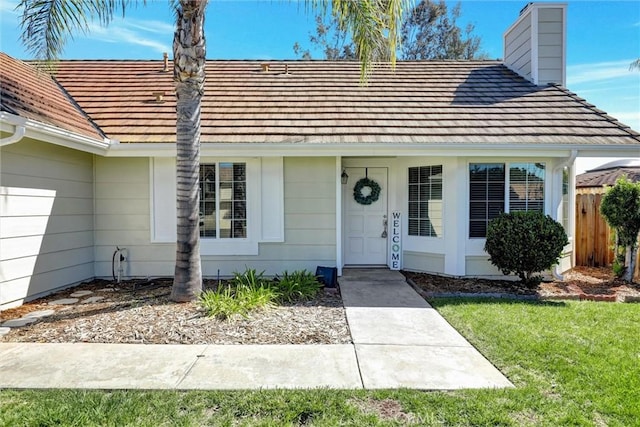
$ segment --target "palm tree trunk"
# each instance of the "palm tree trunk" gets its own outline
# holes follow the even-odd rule
[[[184,302],[194,300],[202,289],[202,274],[200,254],[199,215],[199,188],[201,99],[204,91],[205,71],[205,57],[204,14],[207,0],[180,0],[177,15],[173,47],[174,59],[174,80],[176,85],[177,111],[176,139],[177,151],[176,167],[177,171],[177,241],[175,273],[171,296],[172,301]]]

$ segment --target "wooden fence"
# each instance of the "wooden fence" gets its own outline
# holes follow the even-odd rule
[[[600,213],[600,204],[604,193],[592,190],[581,190],[576,195],[576,207],[575,230],[574,247],[577,266],[609,266],[613,263],[614,257],[612,246],[613,233]],[[634,274],[634,277],[640,277],[640,250]]]

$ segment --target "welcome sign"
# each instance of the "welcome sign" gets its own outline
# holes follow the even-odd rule
[[[391,229],[391,263],[390,270],[400,270],[402,267],[402,258],[401,225],[401,213],[396,211],[392,212]]]

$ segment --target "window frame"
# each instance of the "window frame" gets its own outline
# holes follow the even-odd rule
[[[246,161],[232,161],[221,160],[213,162],[200,162],[200,175],[203,167],[214,167],[214,196],[215,228],[214,232],[215,236],[207,236],[203,234],[203,227],[200,228],[200,236],[201,242],[205,240],[215,240],[233,242],[247,240],[249,233],[249,207],[248,201],[249,197],[248,184],[248,167]],[[234,198],[227,200],[222,200],[222,191],[221,186],[222,182],[220,177],[222,164],[231,165],[233,169],[237,165],[242,165],[244,168],[244,181],[237,182],[244,182],[244,199],[240,201],[244,203],[244,217],[242,220],[245,224],[244,228],[245,230],[244,237],[221,237],[221,203],[231,203],[233,213],[235,203],[239,201]],[[201,198],[204,193],[204,188],[202,187],[200,203],[199,207],[201,210],[206,202]],[[231,224],[239,220],[233,217],[229,220]],[[229,182],[233,185],[237,181],[233,180],[224,182]],[[200,182],[201,187],[204,184]],[[201,223],[203,222],[204,218],[202,218]]]
[[[219,163],[244,163],[246,176],[246,238],[235,238],[205,237],[201,236],[200,240],[201,256],[214,255],[258,255],[259,251],[259,235],[261,232],[258,228],[260,224],[261,201],[260,197],[261,177],[259,159],[247,158],[203,157],[199,160],[201,165],[210,164],[216,164],[216,185],[218,185]]]
[[[259,242],[274,242],[281,243],[285,241],[284,220],[284,156],[264,157],[246,157],[236,156],[224,157],[201,155],[200,163],[229,162],[241,162],[246,164],[247,204],[247,239],[230,239],[224,240],[200,239],[200,251],[203,258],[207,256],[230,256],[259,255]],[[175,245],[177,228],[176,221],[176,158],[169,156],[153,156],[149,159],[149,244],[154,245]]]
[[[415,238],[442,238],[444,233],[444,181],[444,164],[434,164],[426,165],[422,165],[407,165],[407,172],[406,188],[407,192],[407,233],[408,237]],[[423,219],[420,215],[421,211],[420,205],[423,203],[428,203],[433,200],[439,200],[440,204],[439,212],[441,221],[439,227],[439,233],[429,234],[426,235],[420,234],[420,224],[418,227],[418,234],[411,234],[411,221],[427,221],[432,229],[434,224],[429,217]],[[440,199],[435,199],[431,198],[433,190],[432,185],[429,183],[429,197],[425,199],[421,199],[421,187],[427,184],[420,182],[420,176],[417,183],[411,183],[411,169],[418,169],[418,175],[424,167],[429,169],[429,177],[433,177],[433,168],[439,168],[440,182]],[[418,203],[418,217],[411,217],[411,203]],[[417,186],[417,191],[418,199],[414,201],[411,200],[411,186]],[[426,212],[429,212],[428,207]]]
[[[510,186],[511,182],[511,169],[512,165],[537,163],[544,165],[544,174],[542,190],[543,191],[542,200],[542,207],[541,212],[546,215],[549,203],[548,199],[550,190],[550,177],[548,165],[549,161],[541,161],[537,159],[520,159],[489,161],[485,159],[468,160],[466,169],[467,193],[466,236],[467,240],[479,242],[486,240],[486,233],[483,237],[477,236],[472,237],[470,224],[471,220],[471,175],[470,177],[471,166],[475,164],[483,165],[490,164],[502,164],[504,168],[503,212],[507,213],[510,212],[511,206]]]

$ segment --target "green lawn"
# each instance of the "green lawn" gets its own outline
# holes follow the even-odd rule
[[[577,302],[538,303],[486,300],[441,299],[433,302],[434,306],[486,356],[510,378],[517,388],[506,390],[470,390],[454,392],[425,392],[406,390],[372,391],[336,391],[332,390],[298,391],[230,392],[42,391],[0,391],[0,426],[101,425],[109,426],[136,425],[152,426],[247,425],[277,426],[288,425],[468,425],[627,426],[640,425],[640,304]]]

